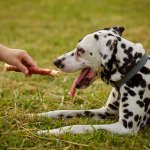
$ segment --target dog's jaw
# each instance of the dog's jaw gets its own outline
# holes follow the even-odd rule
[[[82,70],[80,74],[74,81],[72,87],[70,91],[70,94],[73,98],[75,95],[76,89],[82,89],[86,88],[90,85],[96,80],[97,76],[97,72],[96,72],[89,68],[86,68]]]

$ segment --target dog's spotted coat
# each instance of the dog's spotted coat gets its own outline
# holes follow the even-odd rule
[[[63,71],[68,72],[73,72],[88,67],[96,71],[103,81],[113,86],[112,90],[105,106],[99,109],[89,110],[62,110],[52,111],[44,113],[39,113],[38,116],[44,116],[57,119],[64,117],[64,118],[83,117],[90,117],[97,120],[108,118],[106,117],[118,116],[119,118],[118,122],[113,124],[95,125],[77,125],[62,127],[57,129],[47,130],[42,130],[37,133],[42,134],[47,133],[59,135],[68,132],[76,134],[101,129],[107,130],[112,132],[121,134],[130,133],[136,133],[147,124],[150,124],[150,57],[144,66],[130,79],[120,87],[115,87],[115,83],[121,79],[139,62],[141,58],[145,53],[145,51],[140,43],[134,43],[127,40],[121,37],[124,27],[114,27],[112,28],[106,28],[88,35],[81,39],[74,50],[59,57],[54,63],[58,67]]]

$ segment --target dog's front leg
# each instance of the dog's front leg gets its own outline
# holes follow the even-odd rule
[[[75,125],[71,126],[68,126],[60,128],[49,130],[44,130],[38,131],[38,134],[42,135],[40,134],[47,134],[45,135],[52,134],[57,136],[59,135],[67,133],[78,134],[84,133],[96,130],[97,129],[99,129],[99,125],[92,125],[94,126],[90,125]]]
[[[89,132],[91,132],[102,129],[105,130],[109,131],[113,133],[122,134],[129,134],[138,133],[131,130],[126,129],[122,124],[123,123],[118,122],[113,124],[97,125],[78,125],[68,126],[60,128],[49,130],[44,130],[38,131],[38,133],[39,135],[46,134],[46,135],[51,134],[58,136],[59,135],[67,133],[75,134],[79,134]]]
[[[111,112],[108,113],[107,107],[103,107],[99,109],[82,110],[58,110],[52,111],[41,113],[35,114],[36,117],[37,116],[42,117],[46,117],[55,119],[68,118],[74,118],[72,117],[81,118],[79,117],[91,118],[97,120],[105,119],[106,117],[110,117],[112,114],[112,116],[115,115]],[[30,115],[33,116],[35,116],[34,115]]]

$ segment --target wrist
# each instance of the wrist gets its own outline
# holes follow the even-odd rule
[[[8,51],[11,49],[7,47],[6,47],[1,44],[0,45],[0,60],[2,60],[3,61],[8,54]]]

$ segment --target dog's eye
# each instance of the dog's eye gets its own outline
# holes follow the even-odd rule
[[[85,54],[85,50],[81,48],[77,48],[77,56],[81,56],[84,52]]]

